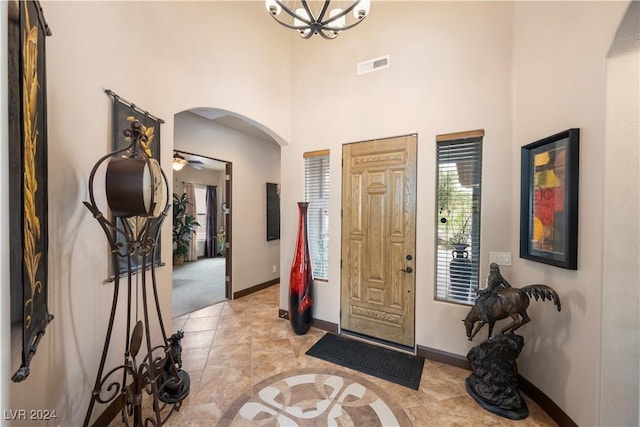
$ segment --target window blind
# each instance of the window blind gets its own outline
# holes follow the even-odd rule
[[[442,136],[437,138],[437,207],[436,280],[436,298],[444,300],[470,304],[475,302],[479,281],[480,235],[482,148],[482,131],[475,131],[471,133],[452,134],[449,138]]]
[[[329,150],[304,153],[305,163],[305,201],[309,203],[307,214],[307,228],[311,260],[314,278],[328,280],[329,225]]]

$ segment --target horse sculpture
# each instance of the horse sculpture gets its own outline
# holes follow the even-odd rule
[[[491,291],[495,293],[496,298],[484,299],[488,304],[481,308],[478,304],[485,304],[479,298],[466,317],[463,321],[465,325],[467,337],[471,341],[474,337],[485,324],[489,324],[488,338],[491,338],[495,321],[510,317],[514,320],[500,331],[503,334],[514,331],[530,321],[526,311],[529,305],[531,295],[535,298],[536,302],[540,298],[544,302],[547,298],[554,303],[558,311],[561,311],[561,305],[560,300],[557,294],[551,287],[540,284],[535,284],[520,288],[509,287]],[[479,322],[475,330],[472,329],[476,322]]]

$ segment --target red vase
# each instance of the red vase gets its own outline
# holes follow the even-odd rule
[[[311,324],[312,316],[313,294],[312,290],[313,280],[313,276],[308,244],[307,229],[307,218],[308,202],[298,202],[299,212],[299,222],[298,233],[293,262],[291,269],[289,288],[289,319],[292,327],[296,334],[301,335],[305,334],[309,329]]]

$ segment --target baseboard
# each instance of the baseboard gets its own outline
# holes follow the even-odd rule
[[[233,293],[232,298],[234,300],[251,294],[256,292],[267,288],[280,283],[280,278],[276,278],[271,280],[239,291]]]
[[[431,348],[418,345],[417,348],[417,354],[428,359],[433,361],[442,363],[464,369],[471,370],[471,365],[467,359],[463,356]]]
[[[518,375],[520,389],[537,404],[561,427],[578,427],[578,424],[573,421],[556,403],[529,381],[520,375]]]
[[[338,334],[338,325],[334,323],[318,319],[313,318],[311,324],[314,327],[334,334]],[[279,309],[278,313],[278,317],[282,319],[289,320],[288,310]]]
[[[312,319],[312,326],[319,329],[335,334],[338,334],[338,325],[334,323],[325,321],[324,320],[314,319],[316,318]]]

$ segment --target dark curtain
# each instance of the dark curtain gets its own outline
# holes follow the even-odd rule
[[[207,186],[206,191],[206,234],[205,257],[213,257],[216,255],[217,247],[216,233],[217,221],[217,188],[214,186]]]

